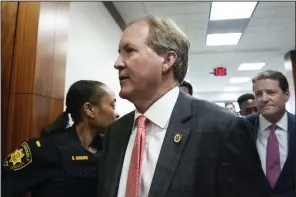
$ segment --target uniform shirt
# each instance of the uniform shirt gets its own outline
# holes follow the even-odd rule
[[[3,162],[2,173],[2,196],[8,197],[19,196],[31,191],[32,197],[85,197],[96,197],[96,188],[98,177],[98,158],[81,146],[77,133],[74,127],[70,127],[65,132],[48,137],[37,139],[32,139],[22,144],[19,148],[9,155],[7,159]]]

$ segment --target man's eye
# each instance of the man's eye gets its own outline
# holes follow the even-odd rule
[[[111,105],[115,110],[116,105],[115,104],[111,104]]]
[[[136,51],[135,50],[131,48],[127,48],[127,50],[125,50],[129,53],[132,52]]]

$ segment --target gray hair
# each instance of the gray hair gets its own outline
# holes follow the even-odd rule
[[[165,52],[174,51],[177,55],[176,61],[174,67],[174,76],[175,80],[177,80],[179,84],[183,81],[186,75],[188,67],[188,54],[190,46],[190,42],[188,38],[185,33],[181,30],[173,20],[156,16],[147,16],[143,18],[130,23],[127,27],[131,25],[136,22],[145,21],[149,24],[149,35],[147,43],[159,55]]]
[[[252,83],[254,84],[257,80],[269,79],[278,81],[279,82],[279,86],[283,92],[285,92],[289,91],[289,85],[287,79],[281,72],[272,70],[268,70],[261,72],[256,76],[252,79]]]

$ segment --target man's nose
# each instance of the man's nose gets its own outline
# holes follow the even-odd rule
[[[124,67],[124,63],[121,56],[119,55],[114,65],[114,68],[119,70],[123,68]]]
[[[263,93],[262,96],[261,100],[265,102],[267,102],[269,99],[267,94],[265,93]]]

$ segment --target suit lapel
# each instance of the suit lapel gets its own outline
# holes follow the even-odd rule
[[[288,113],[288,154],[287,158],[277,182],[275,189],[285,183],[285,179],[287,179],[287,177],[291,176],[292,172],[295,168],[296,150],[296,126],[295,115]]]
[[[121,173],[125,155],[125,151],[126,151],[129,140],[133,125],[134,119],[134,112],[131,112],[131,113],[119,120],[117,121],[121,121],[114,127],[114,130],[119,131],[121,132],[116,132],[116,137],[111,138],[114,139],[118,140],[114,143],[114,150],[113,160],[114,165],[110,163],[109,169],[111,169],[109,172],[114,175],[110,178],[110,182],[108,183],[113,186],[111,187],[110,192],[114,191],[113,192],[115,193],[111,193],[107,196],[117,196],[117,195]],[[106,177],[110,176],[107,173]]]
[[[261,160],[259,154],[257,150],[256,155],[257,153],[256,157],[257,156],[258,165],[260,168],[260,177],[263,182],[264,180],[264,184],[268,190],[272,190],[271,189],[270,185],[262,168]],[[257,148],[257,141],[258,133],[260,128],[260,124],[259,119],[260,113],[257,113],[255,116],[253,124],[254,124],[254,130],[256,138],[255,139],[255,144]]]
[[[255,142],[255,144],[257,139],[259,128],[259,116],[260,114],[258,113],[254,115],[252,115],[250,116],[251,120],[251,124],[254,125]]]
[[[149,193],[149,196],[156,196],[161,197],[165,195],[172,181],[173,177],[182,155],[183,150],[186,145],[187,140],[190,134],[190,122],[189,120],[191,116],[191,100],[188,96],[181,92],[180,92],[175,106],[171,116],[162,147],[160,153],[152,181]],[[180,140],[177,138],[181,136]]]

